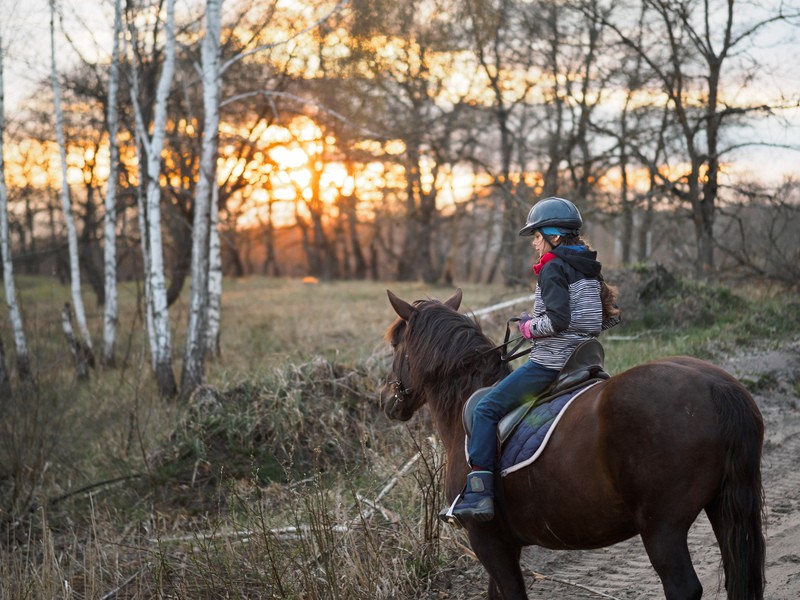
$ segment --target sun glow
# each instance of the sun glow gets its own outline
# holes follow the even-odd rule
[[[259,148],[248,163],[237,157],[233,148],[220,156],[220,181],[224,181],[229,174],[239,172],[250,183],[228,201],[239,228],[259,227],[269,219],[276,226],[289,226],[312,217],[312,211],[324,222],[330,224],[341,216],[343,203],[354,203],[356,214],[362,222],[373,219],[377,208],[404,196],[407,184],[407,175],[401,158],[407,148],[401,140],[376,141],[371,139],[353,144],[368,159],[348,162],[343,159],[335,136],[325,132],[309,117],[297,117],[284,125],[272,125],[251,133]],[[429,194],[434,188],[447,187],[436,196],[442,208],[464,200],[474,194],[476,182],[471,172],[463,170],[437,169],[432,157],[424,156],[420,162],[422,191]],[[228,128],[230,135],[245,135]]]

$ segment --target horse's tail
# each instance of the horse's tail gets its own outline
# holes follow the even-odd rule
[[[762,523],[764,515],[764,496],[761,478],[761,457],[764,429],[760,413],[748,391],[738,382],[733,381],[712,386],[711,394],[719,417],[726,448],[724,471],[718,495],[706,509],[720,546],[728,598],[732,600],[762,600],[764,589],[765,540],[762,530]]]

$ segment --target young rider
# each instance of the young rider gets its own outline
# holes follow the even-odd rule
[[[601,273],[601,263],[596,260],[596,253],[580,236],[582,218],[576,206],[567,199],[548,197],[537,202],[529,212],[526,224],[519,232],[519,236],[533,236],[533,245],[540,259],[533,269],[538,278],[534,296],[533,314],[522,313],[518,327],[525,338],[532,340],[530,359],[493,387],[491,391],[479,401],[474,410],[473,431],[468,446],[471,471],[468,475],[465,491],[452,512],[461,520],[489,521],[494,517],[494,473],[497,459],[496,427],[500,419],[523,402],[537,396],[549,386],[576,347],[584,341],[619,322],[619,311],[615,306],[616,291],[604,283]]]

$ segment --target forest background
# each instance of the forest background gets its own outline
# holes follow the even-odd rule
[[[234,528],[241,517],[252,527],[278,499],[250,502],[266,481],[303,479],[314,464],[323,471],[356,460],[359,480],[382,459],[358,444],[374,443],[368,409],[355,407],[385,365],[379,332],[391,315],[379,292],[389,284],[417,296],[465,286],[470,308],[530,293],[530,249],[516,237],[532,202],[549,194],[571,198],[583,212],[586,236],[636,301],[627,303],[630,336],[662,327],[683,336],[673,310],[702,332],[682,345],[651,336],[624,355],[609,354],[618,369],[670,349],[701,354],[742,342],[744,333],[776,338],[796,331],[795,295],[800,278],[800,205],[797,170],[800,85],[797,5],[782,2],[454,0],[198,1],[36,2],[0,2],[0,94],[0,243],[6,311],[0,314],[0,395],[4,400],[1,517],[8,541],[33,536],[40,545],[27,563],[14,558],[0,566],[23,589],[49,590],[64,574],[101,587],[122,585],[129,576],[100,545],[66,544],[71,554],[62,561],[47,533],[83,535],[97,515],[63,512],[51,529],[41,508],[69,505],[98,482],[136,482],[114,499],[98,522],[120,544],[129,544],[130,526],[164,532],[207,519],[212,502],[240,498],[221,487],[249,481],[244,512],[217,507],[219,522]],[[140,531],[134,536],[149,549],[131,563],[138,586],[169,589],[161,575],[187,566],[168,552],[152,566],[153,538]],[[428,474],[407,501],[436,511],[438,470],[433,449]],[[412,543],[429,549],[439,526],[423,519]],[[63,438],[65,422],[99,433],[96,442]],[[300,497],[314,516],[331,518],[314,488]],[[261,522],[267,552],[281,552],[284,541]],[[325,398],[332,413],[301,405],[310,395]],[[440,558],[426,550],[414,558],[425,571]],[[384,567],[361,564],[360,585]],[[731,310],[735,343],[719,330]],[[394,438],[384,456],[410,448]],[[210,388],[212,414],[197,410]],[[656,303],[637,317],[633,304],[647,301]],[[318,563],[316,551],[289,559]],[[336,441],[324,442],[322,429],[339,431]],[[179,394],[191,404],[161,403]],[[120,508],[133,497],[136,516]],[[196,568],[219,577],[216,564]],[[342,372],[339,359],[359,366]],[[214,469],[232,467],[231,480]]]
[[[3,23],[4,63],[25,65],[32,91],[17,100],[4,127],[4,258],[12,257],[9,274],[54,274],[71,285],[81,350],[90,360],[93,348],[79,289],[83,280],[104,310],[103,361],[114,363],[117,280],[142,280],[153,366],[163,395],[179,391],[173,373],[169,310],[190,277],[194,281],[181,385],[186,395],[201,381],[206,348],[216,352],[222,275],[308,276],[323,279],[379,279],[521,283],[530,256],[515,235],[534,199],[552,194],[572,198],[583,211],[586,232],[608,264],[659,262],[705,279],[726,274],[761,276],[791,285],[798,281],[799,223],[795,162],[800,82],[791,57],[797,50],[797,7],[785,3],[681,2],[520,2],[377,1],[230,3],[166,2],[49,3],[49,27],[36,29],[42,15],[12,2]],[[10,309],[18,355],[23,330]],[[30,81],[43,64],[50,75]]]

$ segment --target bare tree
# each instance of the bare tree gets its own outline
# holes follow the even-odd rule
[[[146,219],[146,242],[149,268],[146,274],[149,285],[149,309],[152,320],[151,352],[159,390],[163,397],[175,396],[177,389],[172,363],[169,318],[164,267],[161,225],[161,190],[160,186],[161,156],[166,133],[167,107],[174,69],[175,55],[175,39],[174,0],[167,0],[166,41],[163,64],[156,92],[152,136],[148,135],[136,93],[131,91],[136,107],[137,136],[146,155],[147,189],[144,211]]]
[[[719,176],[722,157],[728,150],[723,141],[725,129],[749,113],[770,110],[764,105],[738,105],[726,103],[721,96],[722,86],[729,78],[729,64],[737,54],[744,52],[756,34],[770,24],[785,19],[785,15],[779,11],[761,18],[737,13],[733,0],[718,2],[693,0],[677,3],[666,0],[643,0],[651,30],[643,39],[630,34],[624,24],[627,14],[606,22],[616,33],[621,41],[639,55],[660,83],[660,89],[667,97],[671,112],[674,139],[681,141],[681,147],[677,160],[689,163],[685,170],[674,169],[672,177],[653,165],[662,186],[680,200],[688,203],[695,232],[697,250],[696,273],[697,278],[710,278],[714,271],[714,229],[719,197]]]
[[[339,258],[335,251],[329,230],[325,225],[328,210],[322,198],[321,180],[327,157],[327,144],[324,130],[313,145],[314,150],[306,150],[310,179],[308,185],[304,186],[294,183],[296,200],[295,221],[300,230],[310,275],[326,280],[335,279],[340,275]],[[308,214],[308,220],[300,213],[300,207]],[[306,190],[310,192],[307,198],[304,194]]]
[[[394,189],[384,191],[404,206],[405,213],[401,231],[403,238],[398,252],[388,240],[379,240],[389,256],[397,259],[396,278],[406,280],[421,278],[429,283],[438,280],[444,271],[443,259],[436,247],[440,237],[441,222],[438,201],[443,177],[451,165],[467,160],[465,149],[471,146],[467,129],[476,112],[465,91],[448,90],[447,70],[437,60],[448,57],[453,60],[456,53],[448,54],[460,44],[458,19],[451,18],[458,3],[451,0],[397,2],[383,0],[376,2],[355,2],[350,57],[339,66],[345,79],[352,81],[351,92],[360,96],[358,121],[379,132],[378,139],[401,139],[405,149],[402,155],[385,157],[386,163],[399,165],[405,174],[404,181]],[[390,52],[383,52],[374,43],[372,34],[385,35],[397,41]],[[393,224],[388,221],[379,228],[385,235],[394,236]],[[453,64],[448,67],[456,70],[459,65]]]
[[[212,188],[217,186],[216,169],[219,124],[220,80],[220,28],[222,0],[206,0],[206,30],[202,44],[202,73],[204,108],[204,120],[199,178],[196,188],[192,234],[192,257],[189,313],[181,385],[181,394],[186,397],[203,381],[203,374],[206,345],[203,335],[205,328],[209,289],[209,211]]]
[[[613,80],[611,86],[625,95],[619,112],[613,112],[606,122],[591,121],[591,130],[597,137],[609,140],[609,171],[617,169],[619,186],[608,194],[608,213],[619,217],[621,222],[620,233],[617,237],[620,244],[622,263],[632,263],[636,250],[636,260],[643,262],[649,259],[650,227],[655,199],[663,195],[659,193],[657,165],[662,165],[665,153],[666,125],[664,107],[655,100],[658,96],[650,92],[652,74],[645,66],[640,54],[618,44],[607,42],[598,47],[597,51],[607,57],[613,57],[609,75]],[[641,6],[630,35],[640,44],[644,33],[645,6]],[[595,3],[584,5],[583,11],[591,10],[590,17],[595,20],[600,14]],[[649,189],[644,189],[641,180],[645,173],[648,177]],[[635,176],[645,170],[641,177]],[[637,213],[641,217],[637,222]]]
[[[18,307],[9,239],[7,190],[5,180],[4,149],[5,126],[4,95],[4,79],[3,75],[4,55],[3,39],[0,35],[0,255],[3,265],[3,278],[6,302],[14,335],[18,376],[23,380],[30,380],[31,372],[26,341],[21,315]],[[7,393],[10,397],[10,384],[5,368],[5,356],[0,347],[0,392]]]
[[[78,244],[69,192],[69,187],[67,177],[67,160],[60,92],[56,62],[55,33],[55,0],[50,0],[50,35],[51,57],[51,76],[54,99],[56,119],[56,130],[60,152],[62,181],[61,182],[61,199],[67,231],[70,267],[71,294],[82,344],[89,358],[89,364],[93,362],[93,349],[81,293],[80,269]]]
[[[537,84],[538,78],[533,75],[537,50],[537,41],[541,36],[541,20],[526,19],[527,8],[515,0],[499,0],[495,2],[484,2],[480,0],[470,0],[463,5],[468,21],[471,46],[487,85],[492,100],[488,110],[497,134],[486,136],[497,141],[490,146],[494,155],[475,157],[492,178],[494,187],[499,191],[498,206],[500,223],[500,251],[496,253],[486,279],[491,281],[499,269],[506,283],[517,283],[521,257],[517,240],[520,215],[524,215],[524,208],[530,199],[520,197],[518,187],[522,180],[515,176],[524,168],[516,161],[525,154],[525,131],[519,126],[524,112],[528,111],[529,94]]]
[[[121,0],[115,0],[114,32],[108,88],[107,122],[110,153],[110,167],[105,200],[104,254],[105,294],[104,310],[103,361],[106,365],[113,366],[115,362],[115,341],[118,316],[117,289],[116,230],[117,225],[116,196],[119,162],[119,150],[118,139],[119,123],[117,107],[117,92],[119,84],[119,66],[120,58],[119,43],[122,25]]]
[[[779,282],[796,289],[800,286],[800,205],[800,183],[789,179],[773,190],[758,184],[739,185],[719,212],[720,233],[717,247],[722,256],[720,267],[730,276],[737,276],[742,279],[754,276]]]

